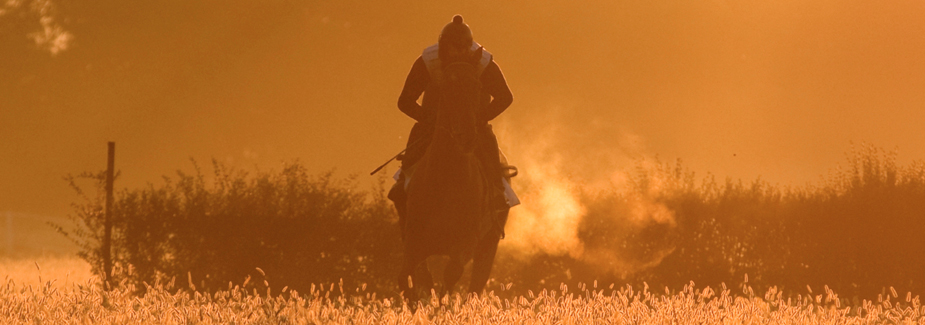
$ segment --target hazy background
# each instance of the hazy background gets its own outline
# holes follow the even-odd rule
[[[191,157],[204,166],[212,159],[244,168],[274,169],[282,162],[296,160],[319,173],[335,169],[338,175],[365,174],[401,149],[413,121],[398,111],[395,104],[409,68],[424,47],[434,43],[441,28],[455,14],[463,14],[477,40],[494,54],[514,94],[514,104],[494,122],[503,147],[514,164],[563,155],[582,162],[584,176],[606,155],[606,168],[621,168],[626,160],[657,156],[664,160],[683,159],[686,166],[700,173],[750,180],[760,177],[775,183],[802,185],[838,166],[853,143],[866,142],[899,150],[900,163],[925,158],[925,18],[924,1],[602,1],[597,4],[569,1],[477,1],[442,3],[419,1],[143,1],[42,1],[8,0],[0,3],[0,211],[51,216],[67,215],[76,196],[62,176],[105,169],[107,141],[116,141],[117,188],[139,188],[179,169],[192,170]],[[539,172],[521,167],[524,174]]]

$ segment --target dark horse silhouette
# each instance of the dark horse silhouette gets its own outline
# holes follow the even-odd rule
[[[398,282],[404,297],[416,302],[418,298],[414,283],[428,287],[433,284],[428,271],[421,280],[414,278],[414,269],[431,255],[445,255],[450,257],[443,276],[445,289],[450,292],[462,275],[464,266],[470,259],[474,259],[469,292],[480,293],[487,283],[508,210],[493,210],[489,204],[489,182],[477,157],[480,125],[478,115],[481,86],[479,80],[477,64],[482,55],[481,47],[470,58],[445,65],[438,81],[441,92],[441,100],[436,113],[435,127],[431,143],[423,156],[417,163],[407,189],[406,220],[402,226],[404,242],[404,258]]]

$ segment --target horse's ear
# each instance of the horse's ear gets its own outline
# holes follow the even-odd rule
[[[469,62],[473,64],[478,64],[481,59],[483,55],[483,47],[480,46],[477,50],[473,52],[471,58],[470,56]]]

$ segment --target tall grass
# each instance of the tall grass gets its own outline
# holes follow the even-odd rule
[[[39,257],[11,259],[7,258],[0,258],[0,274],[4,283],[11,281],[19,285],[37,287],[44,285],[46,281],[52,281],[54,286],[59,288],[70,287],[75,283],[82,283],[94,277],[88,264],[83,260],[75,256],[43,256]]]
[[[602,287],[582,285],[573,288],[563,285],[556,290],[529,291],[525,295],[506,298],[490,293],[476,297],[445,296],[409,306],[392,299],[384,299],[360,289],[344,294],[342,287],[314,287],[304,293],[285,289],[280,293],[257,294],[256,289],[248,290],[238,287],[209,293],[172,290],[169,283],[147,287],[143,296],[129,284],[118,285],[112,290],[104,290],[92,281],[60,290],[50,284],[23,287],[11,282],[0,287],[0,323],[105,324],[453,324],[765,324],[919,324],[925,321],[925,309],[919,296],[891,294],[876,300],[865,300],[852,306],[830,289],[789,298],[773,287],[760,296],[747,286],[736,289],[724,287],[696,287],[692,282],[676,292],[658,293],[645,286]]]

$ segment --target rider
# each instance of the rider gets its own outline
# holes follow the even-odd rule
[[[478,43],[474,42],[469,26],[463,22],[462,16],[456,15],[443,29],[436,44],[426,48],[421,56],[416,59],[408,75],[398,101],[398,106],[401,111],[417,121],[411,130],[402,162],[402,173],[388,196],[395,204],[401,218],[403,217],[405,196],[404,186],[406,174],[423,155],[429,144],[434,130],[437,104],[440,89],[434,80],[438,78],[444,65],[466,58],[481,47]],[[483,56],[479,63],[480,79],[482,87],[480,114],[480,130],[477,155],[492,185],[492,205],[501,208],[507,205],[504,196],[503,174],[497,141],[488,122],[503,112],[513,101],[512,94],[498,65],[494,62],[491,54],[483,49]],[[417,101],[423,92],[423,97],[420,106]]]

